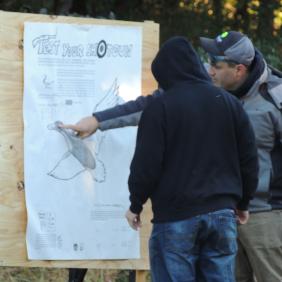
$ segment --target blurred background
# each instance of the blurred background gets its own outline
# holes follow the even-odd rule
[[[173,35],[182,35],[186,36],[198,47],[198,36],[205,36],[213,37],[224,31],[233,30],[237,30],[247,34],[253,41],[259,50],[261,50],[268,62],[278,69],[282,70],[282,62],[281,58],[282,50],[282,0],[196,0],[192,1],[186,0],[177,1],[169,0],[129,0],[127,1],[119,0],[23,0],[0,0],[0,10],[57,15],[65,15],[83,17],[105,18],[121,20],[136,21],[152,20],[160,24],[160,39],[161,43]]]

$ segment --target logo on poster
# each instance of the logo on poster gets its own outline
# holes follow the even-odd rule
[[[85,45],[81,44],[77,44],[73,45],[68,42],[62,42],[56,39],[56,35],[41,35],[32,40],[32,45],[34,49],[36,49],[38,55],[48,55],[66,57],[94,57],[98,57],[99,59],[106,58],[128,58],[132,57],[133,49],[133,44],[127,44],[107,43],[106,40],[102,39],[97,43],[89,43]]]
[[[57,55],[58,53],[59,48],[60,44],[60,40],[56,40],[56,35],[42,35],[40,36],[35,38],[32,42],[33,49],[37,47],[37,51],[38,55]]]

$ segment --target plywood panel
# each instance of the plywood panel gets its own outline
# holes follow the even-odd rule
[[[109,269],[149,269],[147,244],[151,226],[150,221],[151,215],[149,203],[146,207],[142,216],[143,224],[141,231],[141,259],[137,260],[95,261],[28,261],[26,251],[25,239],[26,217],[25,196],[22,188],[23,176],[23,115],[22,111],[23,85],[23,30],[24,22],[28,21],[33,22],[44,22],[85,24],[143,26],[142,71],[142,91],[143,95],[149,94],[156,88],[156,84],[151,74],[150,69],[151,62],[157,52],[159,43],[159,25],[152,22],[146,22],[142,23],[84,18],[61,17],[53,17],[42,15],[16,13],[4,12],[0,11],[0,182],[1,186],[0,191],[0,265],[4,266],[43,267],[72,267]]]

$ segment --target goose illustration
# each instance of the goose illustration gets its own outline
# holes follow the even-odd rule
[[[45,88],[51,88],[54,83],[54,81],[48,81],[47,75],[44,75],[43,80],[43,84]]]
[[[66,129],[60,127],[61,121],[57,121],[47,126],[48,130],[54,130],[61,134],[64,138],[67,150],[53,168],[47,174],[52,177],[59,180],[70,180],[76,177],[82,173],[87,172],[91,174],[92,178],[95,182],[101,183],[106,181],[106,168],[104,163],[101,159],[100,152],[101,147],[106,137],[107,133],[100,131],[94,134],[93,138],[95,146],[95,150],[91,150],[85,140],[77,137],[73,131]],[[123,101],[118,94],[119,87],[117,83],[117,79],[115,79],[110,88],[104,96],[98,102],[95,106],[93,112],[101,110],[118,104]],[[79,164],[77,170],[71,175],[66,177],[62,175],[62,167],[66,166],[65,162],[70,160],[71,157],[76,159]]]
[[[67,151],[63,155],[61,158],[50,172],[48,172],[48,175],[60,180],[68,180],[72,179],[80,174],[85,171],[89,171],[91,174],[93,179],[96,180],[94,174],[94,170],[96,167],[96,162],[94,157],[92,153],[85,143],[81,139],[77,137],[71,132],[58,126],[63,122],[57,121],[51,124],[46,127],[50,130],[55,130],[61,134],[64,138],[67,147]],[[82,169],[77,172],[73,175],[66,178],[56,174],[56,171],[60,166],[68,157],[73,156],[81,165]]]

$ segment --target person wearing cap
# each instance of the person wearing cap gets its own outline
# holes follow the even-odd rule
[[[262,55],[253,45],[250,39],[239,31],[225,32],[213,39],[200,37],[201,45],[208,54],[210,59],[210,65],[209,72],[214,84],[225,89],[235,96],[240,100],[252,123],[255,133],[259,156],[259,181],[255,197],[250,203],[250,211],[252,215],[248,223],[238,227],[238,249],[236,275],[238,282],[254,281],[253,276],[259,282],[277,282],[282,281],[282,167],[282,79],[273,73],[272,69],[268,67]]]
[[[210,62],[209,74],[214,84],[223,88],[238,98],[241,102],[250,119],[254,129],[259,156],[259,181],[256,194],[250,204],[251,220],[245,225],[240,225],[238,231],[238,248],[236,272],[237,281],[242,282],[254,281],[254,275],[258,282],[282,282],[282,148],[282,80],[278,73],[268,66],[262,55],[253,45],[250,39],[240,32],[231,31],[222,33],[214,39],[200,37],[202,48],[209,54]],[[135,100],[126,103],[82,119],[75,125],[69,125],[69,128],[76,130],[81,137],[87,137],[98,129],[102,130],[133,125],[138,125],[141,113],[145,108],[162,94],[162,90],[156,90],[153,94],[145,97],[140,97]],[[245,223],[247,219],[239,215],[239,223]]]

